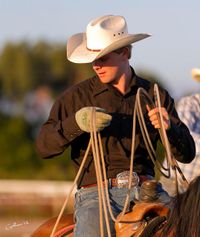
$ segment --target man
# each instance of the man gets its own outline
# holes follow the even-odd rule
[[[186,178],[189,182],[195,178],[195,177],[200,175],[200,93],[196,93],[188,96],[186,96],[180,99],[177,104],[177,111],[181,120],[187,125],[195,142],[196,148],[196,156],[194,160],[189,164],[185,165],[186,164],[179,163],[179,165]],[[196,68],[193,68],[191,72],[193,79],[194,79],[198,82],[200,82],[200,69]]]
[[[44,157],[51,157],[60,154],[71,144],[71,157],[76,169],[79,168],[89,142],[90,120],[92,108],[96,107],[96,130],[101,132],[101,133],[107,176],[109,180],[109,192],[111,205],[115,217],[122,211],[127,191],[127,187],[122,188],[117,185],[116,176],[130,169],[130,160],[132,136],[132,120],[136,93],[138,88],[142,87],[148,92],[150,97],[153,98],[153,84],[137,76],[129,63],[131,55],[131,44],[151,36],[147,34],[128,34],[127,26],[124,17],[120,16],[107,15],[93,20],[88,24],[86,33],[81,33],[74,35],[68,40],[67,47],[67,56],[69,60],[75,63],[92,63],[96,76],[74,86],[63,93],[56,101],[52,109],[48,120],[43,126],[37,140],[37,147],[40,154]],[[75,207],[75,217],[76,221],[75,236],[90,237],[100,236],[99,229],[99,216],[97,186],[92,153],[90,152],[89,157],[77,185],[78,189],[76,194]],[[179,119],[175,110],[173,100],[166,91],[160,88],[163,118],[172,149],[176,159],[182,162],[188,163],[194,158],[195,152],[194,142],[187,128]],[[134,171],[138,174],[141,184],[143,180],[154,177],[154,166],[149,156],[143,140],[140,129],[137,126],[135,141],[135,150]],[[146,122],[148,127],[154,148],[159,138],[157,130],[160,126],[157,116],[158,107],[149,111],[147,116],[148,120]],[[161,189],[159,195],[165,197],[167,203],[169,200],[167,194]],[[114,224],[110,219],[112,236],[115,236]],[[131,192],[131,198],[134,199],[134,192]]]

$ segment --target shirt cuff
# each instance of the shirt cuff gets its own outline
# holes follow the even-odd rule
[[[62,122],[62,128],[64,137],[70,142],[76,138],[77,137],[84,133],[84,131],[82,131],[76,122],[75,117],[75,115],[71,115],[73,116],[68,117],[63,121]]]

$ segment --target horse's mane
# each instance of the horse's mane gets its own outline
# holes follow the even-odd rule
[[[188,188],[185,192],[178,195],[175,199],[174,207],[169,216],[168,222],[165,226],[163,232],[162,237],[172,236],[175,237],[200,237],[200,227],[199,223],[200,217],[200,176],[198,176],[190,183]]]

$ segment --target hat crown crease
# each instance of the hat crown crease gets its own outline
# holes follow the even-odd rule
[[[126,22],[124,18],[120,16],[109,16],[111,17],[104,18],[100,18],[96,20],[89,23],[86,30],[87,46],[88,49],[95,50],[101,50],[105,48],[114,42],[122,38],[128,34],[128,31]]]

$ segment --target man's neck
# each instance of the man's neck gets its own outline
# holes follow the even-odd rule
[[[121,76],[116,83],[113,84],[113,86],[117,89],[124,95],[129,91],[131,81],[132,77],[132,71],[130,66],[128,66],[124,73]]]

